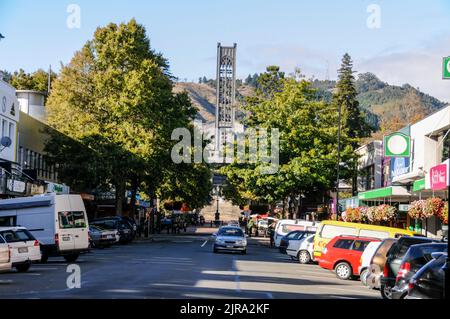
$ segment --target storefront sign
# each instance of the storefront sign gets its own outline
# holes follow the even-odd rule
[[[408,211],[411,205],[405,204],[399,204],[399,211],[406,212]]]
[[[48,193],[65,194],[69,194],[70,192],[70,188],[67,186],[66,185],[49,182],[47,184],[46,192]]]
[[[423,190],[426,188],[426,183],[424,178],[419,180],[418,180],[413,183],[413,191],[416,192]]]
[[[448,184],[447,173],[447,165],[445,164],[441,164],[431,168],[430,173],[430,181],[431,189],[434,190],[441,190],[446,188]]]
[[[9,179],[7,181],[7,190],[11,192],[18,193],[24,193],[26,190],[26,183],[22,181]]]
[[[408,157],[392,157],[390,163],[390,176],[391,180],[396,177],[410,172],[410,158]]]
[[[362,192],[358,194],[358,198],[361,200],[366,200],[371,199],[388,197],[392,195],[393,191],[392,192],[392,187],[385,187],[387,188],[382,188],[364,192]]]
[[[384,137],[384,157],[411,157],[411,139],[408,135],[398,132],[396,132]]]
[[[450,79],[450,57],[444,57],[443,60],[443,79]]]

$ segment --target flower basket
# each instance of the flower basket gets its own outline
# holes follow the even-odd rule
[[[368,207],[362,206],[360,207],[359,207],[361,219],[361,222],[366,223],[369,221],[371,220],[369,220],[368,211]]]
[[[439,198],[430,198],[425,201],[425,202],[423,206],[423,216],[424,218],[428,218],[434,216],[440,216],[444,205],[444,202]]]
[[[439,217],[444,225],[448,225],[448,202],[445,202],[443,205],[442,209],[441,209]]]
[[[394,219],[396,215],[396,211],[395,207],[385,204],[383,204],[377,207],[376,206],[375,214],[377,219],[375,220],[380,221],[390,221]]]
[[[424,209],[423,208],[425,205],[425,200],[418,200],[412,202],[408,211],[408,215],[413,219],[422,219],[423,217],[423,213]]]
[[[377,219],[376,212],[376,208],[378,207],[368,207],[366,211],[367,218],[369,222],[373,222],[378,221]]]

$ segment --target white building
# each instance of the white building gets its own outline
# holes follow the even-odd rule
[[[376,140],[362,146],[355,151],[359,155],[358,170],[358,192],[365,191],[373,189],[382,187],[382,168],[383,146],[382,141]]]
[[[0,127],[1,137],[4,145],[0,145],[0,161],[16,162],[17,158],[18,124],[19,118],[19,103],[16,97],[16,93],[15,88],[0,79]]]

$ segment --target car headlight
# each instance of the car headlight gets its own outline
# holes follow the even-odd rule
[[[245,245],[247,244],[246,240],[239,240],[235,243]]]
[[[216,241],[216,243],[224,243],[224,240],[217,238]]]

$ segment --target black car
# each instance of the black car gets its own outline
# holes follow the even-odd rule
[[[439,252],[443,252],[447,251],[447,243],[427,243],[423,244],[412,245],[408,250],[403,259],[397,274],[395,286],[391,289],[392,295],[392,299],[401,299],[405,298],[408,292],[408,285],[409,281],[414,275],[418,271],[427,263],[432,259],[432,253]]]
[[[445,280],[444,273],[444,268],[447,257],[447,253],[433,253],[432,255],[433,259],[420,269],[412,278],[409,283],[408,295],[405,297],[408,299],[443,299],[444,297]]]
[[[418,237],[403,236],[398,239],[397,242],[392,245],[387,254],[387,258],[384,267],[382,276],[380,278],[380,289],[381,295],[383,299],[392,299],[392,294],[391,290],[395,285],[397,275],[403,258],[410,247],[417,244],[437,242],[438,241],[423,237]]]
[[[112,230],[118,230],[120,238],[119,242],[124,244],[132,241],[134,237],[133,234],[133,228],[130,223],[120,218],[114,217],[112,218],[102,218],[93,220],[89,222],[91,226],[92,225],[98,226],[105,229]]]
[[[308,231],[296,230],[290,232],[283,237],[281,239],[279,247],[279,251],[284,254],[286,253],[286,250],[289,245],[289,241],[292,240],[300,240],[310,234],[316,233],[313,231]]]

